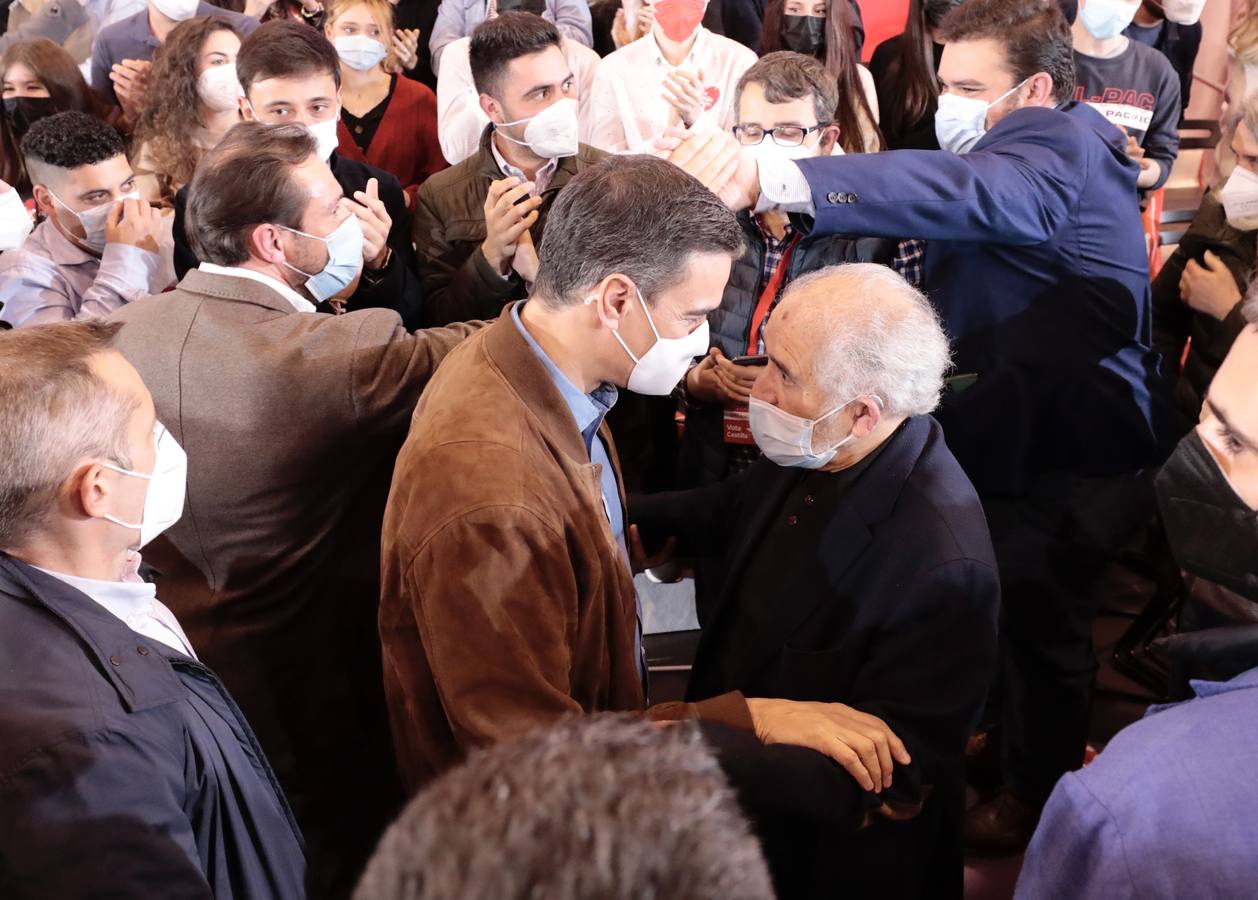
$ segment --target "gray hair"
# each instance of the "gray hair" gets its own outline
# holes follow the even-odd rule
[[[606,715],[571,718],[517,740],[474,752],[462,766],[447,772],[418,795],[384,836],[354,895],[355,900],[533,900],[697,900],[769,900],[773,895],[763,856],[713,755],[692,722],[660,729],[632,715]]]
[[[881,265],[857,263],[830,267],[804,275],[791,283],[782,301],[797,296],[805,302],[792,305],[791,316],[802,320],[792,324],[816,336],[811,363],[812,379],[837,404],[871,394],[883,401],[883,414],[905,417],[928,414],[938,406],[950,360],[949,345],[938,316],[928,299],[892,269]]]
[[[538,297],[553,310],[576,304],[601,280],[619,272],[632,280],[650,305],[659,292],[677,281],[695,253],[723,253],[735,258],[743,251],[742,231],[731,211],[697,180],[669,162],[646,155],[613,156],[581,172],[564,187],[549,212],[541,246],[535,288]]]
[[[0,549],[19,548],[52,521],[59,489],[83,459],[106,459],[130,468],[128,426],[137,404],[110,387],[89,367],[92,356],[110,351],[121,324],[87,321],[37,326],[0,334]]]

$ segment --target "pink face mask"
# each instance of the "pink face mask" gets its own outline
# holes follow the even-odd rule
[[[653,7],[656,22],[665,36],[671,40],[681,42],[690,37],[703,18],[708,0],[656,0]]]

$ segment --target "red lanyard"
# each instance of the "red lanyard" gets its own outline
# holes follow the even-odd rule
[[[795,234],[770,278],[756,306],[752,316],[747,349],[749,356],[758,354],[760,333],[772,307],[788,268],[792,253],[802,236]]]

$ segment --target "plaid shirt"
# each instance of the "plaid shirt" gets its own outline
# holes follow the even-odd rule
[[[920,289],[924,278],[924,261],[926,249],[926,241],[912,239],[899,241],[893,264],[895,271],[900,274],[912,285]]]

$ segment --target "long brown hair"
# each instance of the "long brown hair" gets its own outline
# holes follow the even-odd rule
[[[12,43],[0,58],[0,79],[13,64],[22,63],[44,84],[56,112],[77,111],[100,116],[98,104],[73,59],[61,46],[46,38],[36,38]],[[0,117],[0,179],[13,186],[25,185],[26,173],[18,136],[13,131],[6,117]]]
[[[865,151],[865,130],[872,127],[881,146],[883,140],[860,78],[852,33],[851,13],[847,0],[829,0],[827,7],[824,63],[839,85],[839,101],[833,118],[840,130],[839,144],[846,153],[860,153]],[[762,55],[786,49],[781,43],[780,32],[785,0],[766,0],[761,51]]]
[[[939,86],[936,74],[934,43],[931,33],[932,24],[927,14],[927,4],[922,0],[911,0],[904,31],[894,39],[899,43],[898,51],[887,69],[886,82],[895,86],[893,101],[880,110],[884,132],[894,146],[902,135],[911,130],[927,115],[933,112],[938,102]],[[932,6],[952,5],[935,2]]]
[[[210,17],[198,17],[179,23],[169,34],[155,56],[148,83],[155,88],[141,113],[136,129],[134,147],[138,149],[146,145],[162,184],[163,195],[176,185],[190,182],[203,151],[193,143],[197,129],[204,125],[200,118],[202,104],[198,90],[198,63],[208,37],[220,31],[238,32],[226,20]]]

